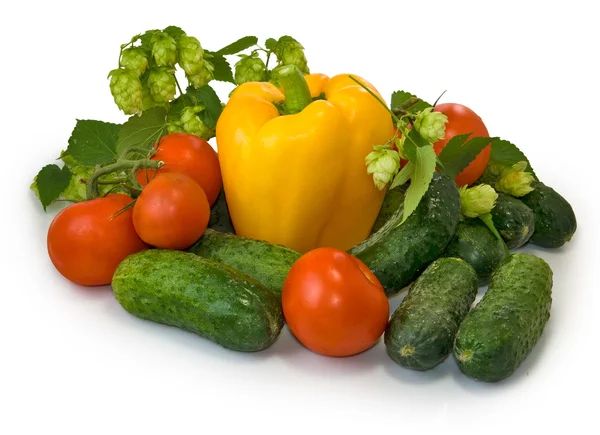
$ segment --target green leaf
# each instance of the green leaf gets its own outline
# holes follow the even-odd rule
[[[404,202],[404,213],[401,224],[410,216],[417,207],[425,193],[427,192],[435,170],[436,155],[432,145],[416,148],[417,157],[412,171],[411,182],[407,190]]]
[[[128,148],[133,146],[150,149],[166,132],[167,116],[167,110],[163,107],[157,107],[144,111],[141,116],[133,115],[123,125],[120,130],[116,147],[117,154],[120,155]]]
[[[392,93],[390,107],[393,109],[404,106],[411,98],[419,98],[415,96],[415,95],[405,91],[396,91]],[[432,106],[432,105],[420,99],[420,101],[410,106],[411,112],[416,112]]]
[[[106,163],[115,159],[116,151],[116,144],[121,126],[117,124],[91,120],[78,120],[69,140],[68,143],[67,153],[81,163],[87,165],[93,165]]]
[[[265,48],[268,50],[273,51],[275,48],[277,44],[277,40],[273,38],[268,38],[265,42]]]
[[[395,177],[390,186],[389,190],[393,189],[406,183],[410,179],[413,174],[414,168],[414,163],[410,160],[400,171]]]
[[[505,250],[508,252],[508,249],[504,241],[494,225],[493,220],[491,213],[489,213],[479,216],[479,218],[488,228],[495,236],[498,240],[502,241]]]
[[[44,209],[54,201],[59,198],[61,194],[68,186],[72,175],[67,166],[63,166],[62,170],[55,164],[51,164],[42,168],[36,177],[33,187],[37,187],[38,195]]]
[[[214,69],[213,73],[214,79],[219,81],[226,82],[235,83],[232,69],[229,63],[223,55],[214,53],[211,53],[212,57],[208,61],[213,65]]]
[[[199,113],[198,115],[206,126],[212,129],[216,128],[217,121],[223,109],[220,99],[212,87],[206,85],[197,89],[190,87],[187,88],[186,93],[194,102],[194,104],[198,104],[204,106],[206,109]]]
[[[258,38],[254,36],[246,36],[220,49],[215,53],[222,55],[233,55],[238,53],[257,44]]]
[[[482,137],[474,137],[468,140],[470,133],[453,136],[440,153],[439,158],[442,163],[445,173],[453,179],[474,160],[480,152],[496,138]]]
[[[528,165],[525,171],[531,173],[537,181],[538,179],[528,159],[518,147],[510,142],[509,141],[496,138],[492,143],[492,148],[490,162],[507,167],[515,164],[521,161],[526,161]]]
[[[177,41],[182,35],[185,35],[185,33],[180,27],[174,26],[167,26],[163,31]]]

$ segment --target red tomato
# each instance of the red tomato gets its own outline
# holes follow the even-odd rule
[[[180,173],[158,173],[146,186],[137,199],[133,209],[133,224],[141,239],[153,246],[165,249],[186,249],[199,239],[207,228],[210,216],[210,207],[203,189],[192,178]]]
[[[222,180],[218,157],[216,152],[207,141],[195,135],[184,133],[173,133],[163,137],[156,145],[156,151],[151,160],[159,160],[164,162],[164,166],[158,170],[158,173],[183,173],[195,180],[204,190],[210,206],[216,201],[222,186]],[[139,170],[136,178],[143,187],[153,178],[156,170]]]
[[[450,139],[457,135],[471,133],[471,137],[489,137],[488,131],[485,125],[481,119],[477,114],[467,107],[456,103],[446,103],[435,106],[435,111],[443,113],[448,117],[445,138],[436,142],[433,147],[438,156]],[[458,186],[470,185],[476,181],[483,173],[488,163],[491,152],[491,145],[487,145],[479,154],[463,171],[456,176],[455,180]]]
[[[362,352],[373,346],[385,331],[389,315],[389,303],[383,288],[378,280],[362,261],[341,250],[333,248],[317,248],[305,254],[293,265],[286,278],[283,289],[282,298],[283,311],[287,323],[292,332],[302,344],[314,352],[329,356],[348,356]]]
[[[127,205],[133,200],[128,196],[119,193],[100,198],[71,205],[58,213],[50,225],[47,238],[47,247],[51,261],[58,271],[67,279],[81,285],[92,286],[109,284],[119,263],[129,255],[148,248],[135,231],[132,220],[132,209],[130,208],[117,216],[112,216]]]

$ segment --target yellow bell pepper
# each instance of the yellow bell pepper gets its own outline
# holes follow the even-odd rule
[[[217,123],[216,137],[225,193],[233,225],[238,235],[284,245],[302,253],[324,245],[346,250],[368,237],[382,204],[385,190],[378,190],[366,170],[365,158],[377,144],[383,144],[394,135],[390,113],[346,74],[330,78],[322,74],[303,76],[295,66],[281,68],[278,78],[279,88],[270,83],[250,82],[240,85],[232,94]],[[355,77],[376,94],[376,89],[365,80]]]

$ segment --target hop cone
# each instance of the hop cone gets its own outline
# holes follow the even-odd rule
[[[471,218],[475,218],[491,212],[495,205],[498,195],[494,189],[489,185],[485,184],[481,184],[470,188],[466,186],[461,187],[459,190],[461,202],[461,213],[465,216]]]
[[[126,69],[121,68],[110,71],[109,75],[110,79],[110,89],[116,104],[125,114],[130,115],[140,112],[142,108],[142,85],[135,72]]]
[[[213,73],[214,69],[213,65],[209,62],[203,58],[202,63],[202,68],[198,74],[186,75],[187,79],[194,88],[200,88],[205,85],[209,83],[214,77]]]
[[[179,57],[178,62],[187,75],[195,75],[200,73],[203,67],[203,63],[202,62],[204,54],[204,50],[202,48],[198,39],[194,37],[183,35],[178,40]]]
[[[448,120],[446,115],[442,113],[433,111],[433,107],[429,107],[418,113],[415,121],[414,126],[418,133],[425,139],[432,143],[434,143],[445,137],[445,125]]]
[[[374,183],[379,190],[383,190],[387,184],[391,181],[398,172],[400,167],[400,158],[398,153],[386,146],[378,145],[374,147],[374,149],[365,159],[365,163],[367,166],[367,174],[373,174]]]
[[[207,140],[212,137],[213,131],[204,124],[197,114],[204,110],[204,106],[198,105],[196,106],[189,106],[184,108],[181,113],[181,123],[183,130],[187,133],[196,135],[201,137]]]
[[[152,47],[152,55],[155,61],[158,66],[173,66],[176,60],[177,50],[177,45],[175,40],[167,34],[163,32],[157,32],[152,35],[151,43]]]
[[[135,73],[139,77],[146,69],[148,65],[148,60],[145,55],[143,49],[139,47],[131,47],[122,51],[120,63],[122,67]]]
[[[310,72],[304,52],[304,47],[299,42],[292,38],[283,36],[285,37],[280,38],[277,45],[275,53],[280,63],[284,65],[294,65],[305,74],[309,74]]]
[[[158,104],[167,103],[173,99],[176,92],[176,82],[173,69],[167,68],[158,68],[150,72],[148,76],[148,80],[147,84],[149,88],[152,97]]]
[[[265,81],[267,78],[267,72],[265,64],[261,58],[259,57],[257,53],[254,53],[250,56],[246,55],[242,55],[240,60],[235,65],[235,82],[239,85],[246,82],[255,81]]]

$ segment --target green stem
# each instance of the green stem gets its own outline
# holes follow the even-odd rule
[[[150,150],[146,148],[136,146],[132,146],[127,148],[122,152],[120,156],[121,158],[126,157],[131,153],[135,152],[141,155],[150,157],[149,156]]]
[[[268,66],[271,54],[273,53],[270,51],[265,50],[266,53],[267,51],[267,56],[265,64],[265,69],[269,70],[268,69]]]
[[[99,168],[94,172],[87,182],[86,191],[87,199],[90,200],[98,197],[99,193],[98,189],[99,179],[101,176],[130,169],[136,167],[139,169],[158,169],[165,164],[161,161],[155,160],[118,160],[116,163]]]
[[[491,213],[486,213],[486,214],[479,216],[479,218],[488,228],[496,237],[496,238],[502,242],[504,249],[509,254],[509,250],[506,245],[500,234],[498,232],[493,223],[493,221]]]
[[[177,87],[180,93],[180,95],[184,95],[183,94],[182,88],[181,88],[179,83],[176,77],[174,76],[176,84]]]
[[[310,90],[302,72],[295,65],[287,65],[280,68],[275,75],[279,85],[283,88],[285,96],[284,108],[286,114],[293,114],[301,112],[305,107],[309,105],[312,101]]]

